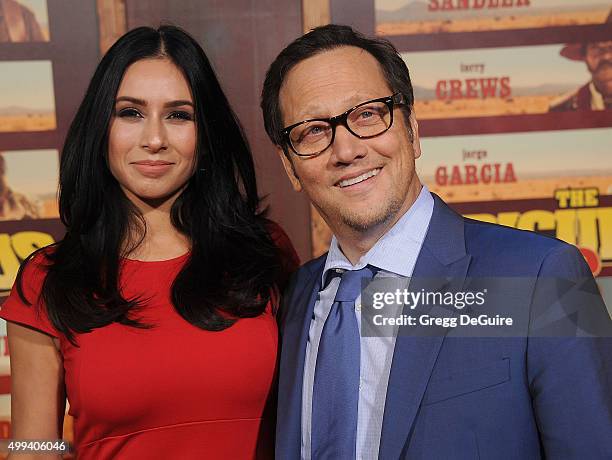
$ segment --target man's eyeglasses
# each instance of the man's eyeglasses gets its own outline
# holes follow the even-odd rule
[[[396,93],[390,96],[371,100],[359,104],[336,116],[329,118],[308,119],[284,128],[280,133],[297,156],[308,157],[315,156],[323,152],[334,142],[336,127],[341,124],[352,134],[361,139],[371,138],[384,133],[390,128],[393,122],[393,107],[407,103],[402,93]]]

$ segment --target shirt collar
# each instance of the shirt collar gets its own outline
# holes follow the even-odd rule
[[[377,268],[403,276],[407,277],[411,275],[415,262],[425,237],[433,211],[434,201],[432,195],[424,184],[418,196],[412,205],[391,229],[385,233],[365,255],[353,266],[340,249],[337,239],[333,235],[322,276],[323,284],[328,271],[333,269],[346,270],[357,270],[369,264]]]
[[[591,97],[591,110],[604,110],[605,108],[604,100],[602,95],[597,89],[592,81],[589,86]]]

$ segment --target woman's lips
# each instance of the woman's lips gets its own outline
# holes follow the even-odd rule
[[[173,163],[165,161],[153,161],[148,160],[144,161],[140,161],[132,163],[139,172],[143,175],[149,177],[159,177],[164,174],[172,167]]]

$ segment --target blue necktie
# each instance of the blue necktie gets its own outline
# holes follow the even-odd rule
[[[311,435],[311,451],[313,459],[336,459],[355,458],[360,372],[360,338],[357,320],[354,309],[356,300],[361,290],[361,279],[371,279],[375,273],[373,267],[367,266],[359,270],[346,271],[342,274],[341,280],[331,310],[323,328],[317,355],[312,402]]]

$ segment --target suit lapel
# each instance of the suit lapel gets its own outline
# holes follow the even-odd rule
[[[410,435],[426,388],[446,332],[442,330],[434,336],[423,337],[405,336],[397,336],[389,379],[384,414],[379,453],[379,458],[400,458]],[[426,237],[416,262],[411,283],[411,289],[420,289],[421,285],[427,285],[427,290],[432,290],[431,280],[438,280],[438,288],[451,291],[460,289],[464,282],[471,259],[466,253],[462,218],[450,209],[434,194],[434,210]],[[406,307],[405,314],[415,314]]]
[[[314,269],[301,287],[297,287],[288,304],[289,312],[281,332],[282,338],[279,383],[276,454],[278,458],[299,458],[301,450],[301,431],[302,393],[305,355],[310,323],[318,293],[321,289],[322,263],[319,269]]]

